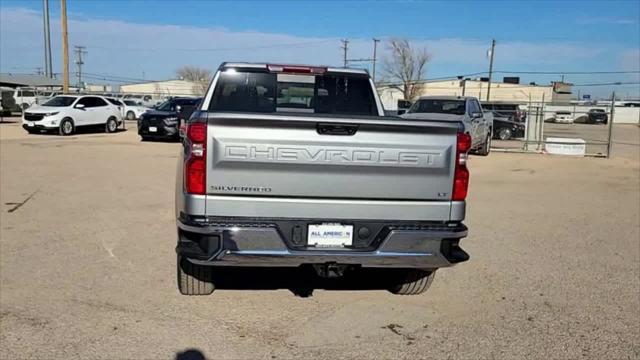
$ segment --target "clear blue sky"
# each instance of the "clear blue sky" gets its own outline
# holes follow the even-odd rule
[[[466,1],[462,2],[414,1],[387,2],[289,1],[274,2],[268,1],[98,1],[68,0],[70,43],[86,45],[89,52],[85,72],[136,78],[168,78],[180,65],[191,64],[215,69],[221,60],[272,60],[340,64],[339,38],[352,39],[351,57],[370,57],[370,37],[405,37],[426,48],[434,55],[426,77],[435,77],[486,71],[487,63],[484,53],[492,38],[497,39],[496,66],[497,70],[560,71],[638,71],[640,56],[640,1]],[[36,21],[31,31],[0,23],[0,71],[25,72],[42,64],[42,46],[41,24]],[[41,14],[42,1],[1,0],[0,8],[4,20],[25,18],[21,23]],[[581,83],[638,80],[637,74],[566,75],[566,80]],[[558,79],[560,75],[522,75],[523,80],[541,82]],[[59,18],[59,0],[50,0],[53,22]],[[624,87],[623,92],[639,93],[638,85]],[[57,23],[52,23],[54,48],[59,36],[56,32]],[[114,56],[127,58],[127,63]]]

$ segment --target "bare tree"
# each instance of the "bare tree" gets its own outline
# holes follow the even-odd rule
[[[416,83],[423,79],[427,64],[431,58],[425,48],[413,49],[407,39],[399,39],[395,38],[389,40],[388,48],[391,53],[390,56],[384,59],[384,69],[386,80],[392,83],[389,86],[403,92],[404,99],[412,101],[419,95],[419,88]]]
[[[176,75],[181,79],[191,81],[195,83],[193,90],[196,94],[203,95],[206,91],[208,86],[211,79],[211,71],[206,69],[200,68],[193,66],[184,66],[176,70]]]

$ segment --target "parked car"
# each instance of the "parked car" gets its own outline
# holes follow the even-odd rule
[[[168,100],[160,105],[141,114],[138,120],[138,133],[143,141],[151,139],[165,139],[176,140],[180,139],[180,127],[182,123],[191,116],[197,105],[201,100],[201,98],[185,97],[176,97]]]
[[[516,103],[492,102],[482,102],[481,104],[483,109],[486,110],[492,111],[496,117],[507,118],[508,121],[522,122],[526,122],[526,112],[520,109],[520,105]]]
[[[553,116],[551,122],[559,123],[570,124],[574,122],[574,119],[571,112],[569,111],[556,111]]]
[[[589,109],[589,112],[587,112],[587,115],[583,122],[586,124],[602,124],[606,125],[609,121],[609,117],[604,109]]]
[[[153,95],[147,94],[126,94],[123,96],[123,100],[127,100],[134,101],[136,104],[147,107],[152,107],[157,105],[161,103],[162,99],[154,97]]]
[[[473,97],[447,96],[425,96],[416,101],[406,113],[401,115],[400,118],[410,119],[440,121],[458,122],[464,125],[466,133],[470,134],[472,139],[472,144],[471,149],[474,153],[485,156],[490,153],[493,125],[493,116],[485,114],[477,98]]]
[[[71,135],[78,127],[93,126],[100,126],[104,128],[106,132],[114,132],[122,122],[121,110],[106,99],[100,96],[64,95],[60,95],[52,98],[41,105],[36,105],[23,112],[22,121],[22,126],[27,132],[32,133],[54,130],[58,131],[60,135]]]
[[[507,117],[500,117],[494,116],[493,123],[493,138],[501,140],[509,140],[513,138],[520,138],[524,137],[525,133],[525,124],[518,122],[512,121]]]
[[[31,106],[37,103],[37,92],[35,89],[25,88],[18,88],[14,90],[13,98],[15,103],[19,110],[23,111],[27,109]]]
[[[469,174],[465,164],[472,136],[462,131],[462,125],[456,121],[400,120],[396,117],[386,117],[372,81],[365,70],[313,66],[242,63],[223,63],[215,75],[216,80],[197,110],[188,121],[176,177],[177,269],[178,289],[184,295],[205,295],[214,291],[217,266],[310,267],[321,277],[338,277],[362,267],[380,268],[378,280],[396,294],[413,295],[427,291],[438,269],[468,260],[469,256],[458,245],[468,232],[463,223]]]
[[[139,119],[142,114],[150,110],[149,107],[137,104],[135,101],[125,99],[125,100],[121,101],[124,103],[124,115],[127,120],[132,120]]]

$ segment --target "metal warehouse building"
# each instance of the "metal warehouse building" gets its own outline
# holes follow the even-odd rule
[[[61,89],[63,84],[62,80],[50,78],[42,75],[28,74],[1,73],[0,76],[0,86],[14,88],[21,87],[25,87],[43,89]]]
[[[530,101],[539,102],[569,103],[571,96],[572,84],[557,82],[553,82],[549,85],[542,85],[499,82],[491,82],[490,101],[496,101],[513,102],[525,104]],[[432,81],[426,81],[419,84],[419,96],[430,96],[434,95],[451,96],[477,96],[482,102],[487,100],[488,81],[476,79],[459,80]],[[403,100],[403,93],[399,90],[390,86],[381,85],[377,88],[386,110],[397,110],[397,100]]]
[[[120,85],[120,91],[125,94],[148,94],[160,97],[171,96],[201,96],[202,94],[201,85],[195,82],[184,80],[177,80],[155,81],[149,82]]]

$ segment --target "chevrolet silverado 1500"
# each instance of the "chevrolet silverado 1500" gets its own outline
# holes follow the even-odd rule
[[[463,222],[469,175],[466,164],[471,138],[461,123],[446,121],[386,117],[372,81],[365,70],[310,66],[239,63],[223,63],[216,73],[202,102],[187,122],[177,174],[176,195],[178,287],[183,295],[204,295],[215,291],[214,273],[219,266],[276,267],[310,266],[321,276],[338,276],[361,267],[380,268],[390,274],[389,291],[398,294],[420,294],[430,287],[437,269],[468,260],[468,256],[459,246],[459,240],[468,234]]]

